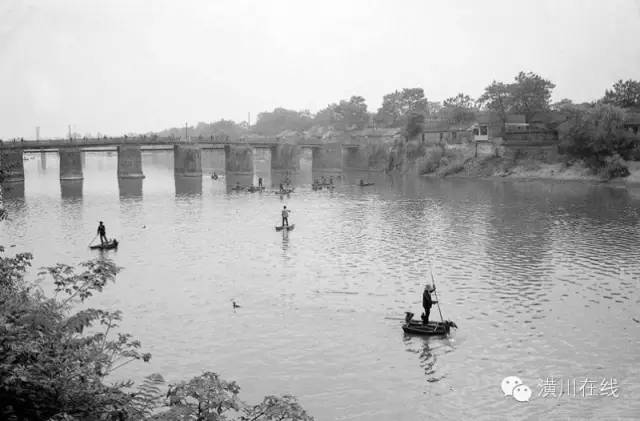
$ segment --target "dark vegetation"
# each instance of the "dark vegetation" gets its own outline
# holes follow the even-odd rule
[[[292,396],[267,396],[260,404],[250,405],[239,399],[240,388],[235,382],[222,380],[216,373],[207,372],[190,380],[167,386],[161,375],[152,373],[137,387],[130,381],[110,381],[110,376],[129,364],[149,361],[152,355],[142,351],[140,342],[117,328],[123,314],[84,306],[78,311],[78,304],[85,303],[115,280],[119,268],[107,259],[97,259],[81,264],[78,269],[62,264],[42,269],[38,275],[54,282],[54,296],[48,296],[33,283],[24,278],[32,260],[31,254],[23,253],[8,257],[0,246],[0,419],[7,420],[253,420],[312,420]]]

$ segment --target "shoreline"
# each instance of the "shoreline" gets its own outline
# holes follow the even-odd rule
[[[630,175],[622,178],[617,178],[607,179],[594,174],[588,174],[588,169],[579,164],[568,166],[560,163],[550,164],[536,163],[540,166],[535,169],[526,169],[519,164],[506,171],[494,169],[483,175],[476,165],[453,174],[446,174],[440,171],[419,175],[421,176],[435,179],[440,178],[493,180],[514,181],[537,181],[560,182],[576,182],[620,188],[640,188],[640,162],[628,162]]]

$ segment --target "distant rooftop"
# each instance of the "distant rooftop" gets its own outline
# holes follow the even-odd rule
[[[497,123],[501,122],[501,118],[497,113],[493,112],[485,112],[477,114],[477,122],[481,124]],[[524,115],[520,114],[506,114],[505,124],[526,124],[526,119]]]
[[[640,112],[626,112],[625,115],[624,120],[624,124],[629,125],[640,125]]]

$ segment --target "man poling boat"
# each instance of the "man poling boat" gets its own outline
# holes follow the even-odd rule
[[[99,224],[97,230],[97,234],[94,238],[89,244],[89,249],[114,249],[118,247],[119,242],[115,239],[109,240],[106,236],[106,227],[103,223],[103,221],[99,221]],[[100,236],[100,245],[91,245],[97,236]]]
[[[457,325],[452,321],[448,320],[444,320],[440,307],[435,285],[435,280],[431,272],[432,285],[426,283],[423,293],[423,304],[424,312],[420,321],[413,320],[414,313],[409,312],[405,312],[405,322],[402,327],[405,333],[423,335],[445,335],[449,334],[451,327],[457,328]],[[437,304],[441,321],[429,321],[430,311],[433,304]],[[434,301],[431,296],[431,292],[435,294],[436,300]]]
[[[275,227],[276,231],[280,231],[284,229],[288,231],[294,230],[295,224],[289,225],[288,219],[290,211],[285,204],[281,213],[282,217],[282,224],[281,226],[277,226]]]

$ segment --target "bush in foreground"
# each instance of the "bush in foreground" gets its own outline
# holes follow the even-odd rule
[[[186,382],[170,385],[168,393],[164,389],[164,379],[158,374],[149,375],[136,389],[131,381],[107,383],[106,378],[115,371],[134,361],[149,361],[151,355],[141,351],[141,343],[128,334],[116,332],[122,313],[90,308],[74,310],[76,304],[83,303],[114,280],[119,269],[112,261],[97,259],[83,263],[78,271],[71,266],[60,264],[43,269],[40,273],[53,279],[55,296],[49,297],[23,277],[31,264],[32,254],[25,253],[10,257],[4,255],[4,249],[0,246],[0,419],[17,420],[234,420],[253,421],[266,420],[313,420],[292,396],[268,396],[259,405],[248,405],[237,397],[240,389],[236,383],[223,380],[215,373],[207,372]]]

